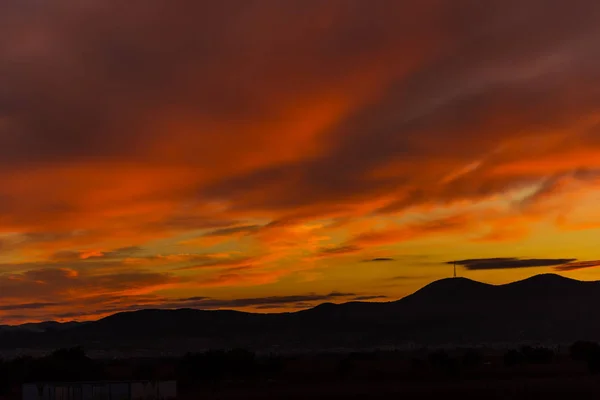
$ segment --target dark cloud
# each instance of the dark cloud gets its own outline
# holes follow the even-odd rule
[[[248,207],[294,207],[305,203],[356,200],[397,189],[408,194],[381,210],[394,211],[426,202],[450,202],[463,199],[476,199],[534,184],[545,176],[538,173],[507,177],[490,177],[484,173],[494,162],[482,163],[480,169],[450,182],[440,182],[449,165],[458,168],[493,152],[501,142],[532,132],[551,130],[562,126],[575,116],[587,114],[600,104],[600,97],[587,91],[567,100],[559,96],[582,84],[582,75],[597,77],[598,55],[595,44],[600,32],[595,20],[600,14],[600,7],[592,1],[581,1],[566,10],[557,3],[554,8],[539,12],[540,1],[494,2],[484,9],[475,2],[468,1],[451,10],[440,4],[438,17],[448,29],[444,32],[446,40],[439,38],[437,44],[447,46],[447,52],[436,47],[419,68],[391,83],[380,98],[343,121],[331,135],[337,138],[336,146],[324,157],[250,173],[217,184],[206,193],[217,196],[234,195],[250,191],[259,197],[249,196]],[[400,158],[398,173],[374,179],[366,172],[382,168]],[[435,158],[442,169],[435,169],[427,162]],[[501,114],[504,122],[496,125],[490,121]],[[461,26],[464,21],[469,21],[467,29]],[[552,118],[547,113],[548,106],[552,111]],[[472,135],[483,130],[485,135]]]
[[[379,295],[366,295],[362,296],[357,296],[352,299],[354,301],[365,301],[374,300],[387,299],[388,297],[389,296]]]
[[[155,309],[170,309],[189,308],[210,310],[217,309],[230,309],[249,308],[261,310],[291,308],[300,309],[313,307],[318,304],[323,302],[340,301],[358,301],[361,297],[363,300],[384,298],[381,296],[358,296],[354,293],[334,292],[326,294],[309,294],[282,296],[273,296],[250,298],[226,299],[216,299],[205,297],[195,297],[179,299],[155,299],[152,303],[142,304],[131,304],[123,306],[108,307],[96,310],[94,314],[109,314],[128,311],[133,311],[150,308]],[[86,317],[85,313],[77,312],[61,313],[58,318],[75,318]],[[135,301],[135,297],[130,300]]]
[[[344,245],[342,246],[326,248],[321,249],[317,254],[317,257],[331,257],[340,256],[357,253],[362,249],[358,246],[352,245]]]
[[[379,257],[377,258],[370,259],[368,260],[364,260],[364,262],[386,262],[397,261],[393,258],[383,257]]]
[[[34,299],[39,300],[38,304],[47,303],[56,303],[70,299],[75,303],[98,293],[117,295],[124,295],[152,290],[178,281],[172,274],[143,271],[131,271],[123,270],[119,273],[97,274],[86,272],[79,272],[66,268],[43,268],[23,272],[0,275],[0,291],[2,298],[12,302],[24,299]]]
[[[257,310],[272,310],[285,309],[286,306],[285,305],[277,304],[268,304],[266,305],[261,305],[254,307]],[[298,307],[297,303],[294,307]],[[300,303],[298,304],[303,304],[301,303]]]
[[[201,301],[210,300],[210,297],[196,296],[194,297],[179,299],[176,301],[181,302],[197,302]]]
[[[162,112],[170,103],[186,115],[194,111],[200,117],[216,120],[229,119],[232,115],[241,120],[265,114],[266,100],[261,93],[269,94],[276,88],[282,92],[314,90],[318,83],[309,78],[317,74],[323,80],[339,81],[339,67],[357,68],[391,44],[387,34],[398,30],[392,21],[417,7],[395,7],[388,9],[352,4],[333,3],[329,6],[292,1],[284,5],[274,2],[227,5],[186,1],[173,5],[160,0],[153,0],[143,5],[131,4],[117,6],[94,0],[82,7],[77,1],[64,1],[59,4],[39,3],[25,11],[12,5],[2,7],[2,37],[13,36],[13,41],[4,40],[0,45],[7,61],[1,65],[5,97],[0,98],[0,102],[15,120],[12,125],[16,134],[9,143],[15,152],[3,154],[2,160],[20,162],[28,145],[30,157],[46,161],[100,157],[130,157],[132,148],[146,149],[156,138],[156,133],[147,131],[145,135],[131,134],[143,123],[142,113],[151,110]],[[336,24],[310,24],[319,14],[328,15]],[[191,160],[193,144],[179,155],[182,159]],[[218,151],[203,151],[208,163],[216,158]],[[224,146],[234,137],[228,131],[218,133],[227,136]],[[317,38],[324,41],[321,45],[313,45]],[[236,29],[223,29],[225,22]],[[298,76],[296,80],[286,79],[293,74]],[[352,59],[359,65],[352,67]]]
[[[252,233],[257,231],[262,227],[259,225],[246,225],[242,226],[237,226],[226,228],[219,229],[211,231],[201,236],[205,237],[213,237],[228,236],[240,233]]]
[[[600,260],[592,260],[588,261],[577,261],[566,263],[566,264],[554,267],[555,271],[564,272],[588,268],[592,268],[600,266]]]
[[[290,305],[301,302],[321,302],[339,299],[347,299],[357,295],[353,293],[332,292],[328,294],[290,295],[292,296],[272,296],[256,298],[245,298],[228,300],[208,299],[182,299],[175,303],[185,307],[202,308],[229,308],[252,307],[270,305],[268,306],[279,305]]]
[[[449,264],[454,264],[462,266],[469,270],[480,270],[503,269],[527,268],[556,266],[561,266],[576,261],[574,258],[568,259],[524,259],[513,257],[508,258],[496,258],[474,259],[459,260],[446,262]]]
[[[18,304],[0,305],[0,310],[4,311],[27,310],[32,310],[41,309],[49,307],[54,307],[62,303],[24,303],[22,304]]]
[[[547,197],[563,193],[565,180],[591,184],[589,171],[597,170],[600,147],[596,114],[600,106],[600,91],[589,82],[600,82],[600,3],[596,0],[463,0],[438,0],[367,2],[363,0],[200,2],[196,0],[127,2],[96,0],[3,0],[0,5],[0,214],[4,271],[15,280],[0,279],[11,293],[66,297],[74,287],[112,293],[118,285],[117,271],[123,271],[123,282],[138,290],[146,282],[157,287],[173,281],[173,275],[145,271],[138,274],[121,261],[126,258],[182,269],[255,267],[261,260],[242,252],[236,260],[199,255],[169,259],[136,248],[174,237],[220,236],[241,233],[276,233],[287,223],[343,216],[350,219],[404,211],[419,206],[441,207],[458,202],[465,206],[515,190],[540,188],[521,204],[523,212]],[[317,252],[320,258],[359,253],[369,246],[391,245],[435,235],[470,232],[474,218],[465,217],[372,232],[346,231],[349,241]],[[574,265],[573,260],[529,260],[510,258],[490,261],[464,260],[467,269],[511,268]],[[245,281],[242,273],[228,272],[211,279],[221,284]],[[514,232],[493,232],[483,238],[514,237],[525,228]],[[80,249],[116,249],[95,256]],[[258,220],[277,221],[262,229],[252,225]],[[291,239],[284,245],[293,247],[304,241]]]
[[[367,80],[379,95],[350,108],[327,132],[326,146],[319,156],[273,164],[214,181],[191,190],[209,197],[235,199],[233,207],[273,209],[366,198],[399,190],[408,196],[392,202],[386,210],[394,210],[427,201],[445,201],[489,195],[538,180],[541,176],[525,176],[491,182],[477,173],[450,185],[433,185],[449,168],[459,168],[496,148],[501,140],[557,126],[597,108],[600,98],[583,84],[598,78],[597,24],[600,8],[593,0],[580,0],[568,6],[556,2],[549,8],[538,0],[489,2],[484,8],[475,0],[460,3],[433,1],[375,5],[355,1],[324,4],[289,1],[284,4],[266,1],[233,6],[186,1],[168,5],[160,0],[119,6],[93,0],[83,7],[74,1],[53,2],[22,8],[13,0],[2,6],[2,43],[1,83],[5,94],[0,100],[3,116],[2,161],[15,164],[102,159],[143,159],[154,156],[158,144],[185,143],[175,152],[158,154],[158,162],[186,162],[210,166],[231,150],[230,142],[264,143],[231,127],[231,121],[260,122],[293,103],[298,96],[318,96],[323,88],[345,94],[346,84]],[[399,173],[374,179],[370,174],[398,160],[406,164]],[[180,117],[195,129],[145,129]],[[442,170],[433,169],[428,160],[439,159]],[[487,122],[499,115],[504,116],[502,125]],[[432,170],[421,170],[426,163]],[[186,135],[190,131],[204,134]]]

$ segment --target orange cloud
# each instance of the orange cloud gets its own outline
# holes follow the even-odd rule
[[[186,0],[168,5],[152,0],[141,6],[130,2],[117,7],[98,0],[49,2],[30,7],[27,1],[7,0],[0,5],[0,111],[0,270],[7,282],[27,281],[28,299],[21,304],[49,303],[45,282],[55,282],[63,297],[89,310],[100,305],[84,302],[83,294],[67,285],[82,282],[90,296],[117,292],[156,295],[167,287],[176,291],[195,284],[198,291],[246,289],[269,282],[278,293],[295,289],[294,273],[318,268],[322,275],[315,284],[331,284],[326,275],[332,257],[378,258],[377,247],[444,236],[479,250],[510,240],[528,244],[537,224],[548,223],[561,230],[597,228],[591,198],[598,185],[600,146],[598,136],[600,95],[591,83],[600,79],[598,49],[600,6],[596,0],[581,0],[540,10],[540,0],[492,0],[483,8],[479,1],[428,0],[379,4],[353,0],[307,3],[299,0],[254,2],[241,7]],[[348,273],[348,285],[360,285],[361,279]],[[426,252],[443,253],[451,249],[428,248]],[[35,306],[21,312],[34,316]]]
[[[381,245],[417,239],[425,236],[439,234],[445,234],[458,231],[463,231],[472,225],[470,217],[466,215],[456,215],[448,217],[404,225],[400,227],[362,233],[352,239],[350,242],[358,246]]]
[[[178,282],[178,279],[171,275],[151,272],[133,272],[123,271],[119,274],[105,274],[93,275],[63,268],[47,268],[43,269],[31,270],[17,274],[7,274],[0,276],[0,284],[5,302],[18,301],[24,298],[37,301],[47,301],[58,302],[79,301],[83,299],[100,295],[123,296],[138,295],[155,291]]]

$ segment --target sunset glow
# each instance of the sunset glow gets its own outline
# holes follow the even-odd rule
[[[504,283],[543,272],[554,272],[582,280],[600,280],[600,39],[600,1],[553,2],[534,0],[295,1],[202,1],[8,0],[0,3],[0,317],[2,325],[45,320],[89,320],[117,312],[145,308],[227,308],[263,312],[295,311],[327,301],[394,301],[436,279],[452,276],[452,260],[511,259],[493,264],[461,262],[458,275],[490,283]]]

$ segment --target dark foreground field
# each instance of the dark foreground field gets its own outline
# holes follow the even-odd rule
[[[450,382],[420,382],[416,383],[404,382],[346,382],[274,385],[258,387],[254,386],[213,390],[199,390],[182,392],[179,398],[183,400],[202,399],[216,400],[241,399],[383,399],[529,399],[600,399],[600,378],[589,377],[553,378],[522,378],[499,380],[473,380]]]
[[[258,355],[242,349],[191,353],[179,358],[91,359],[80,348],[62,349],[42,358],[24,357],[0,362],[0,399],[20,399],[20,385],[25,382],[48,381],[114,380],[178,380],[178,399],[186,400],[207,399],[387,399],[395,398],[412,399],[563,399],[567,397],[574,399],[600,398],[600,345],[590,342],[578,342],[567,348],[525,347],[504,351],[490,349],[418,350],[409,352],[383,351],[281,355]]]

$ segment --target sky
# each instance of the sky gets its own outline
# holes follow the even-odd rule
[[[497,285],[541,273],[558,273],[579,280],[600,280],[600,85],[600,2],[593,0],[286,0],[179,0],[5,0],[0,3],[0,325],[49,320],[90,320],[117,312],[148,308],[228,308],[265,313],[303,309],[324,302],[396,300],[435,280],[452,276],[453,261],[460,276]]]

